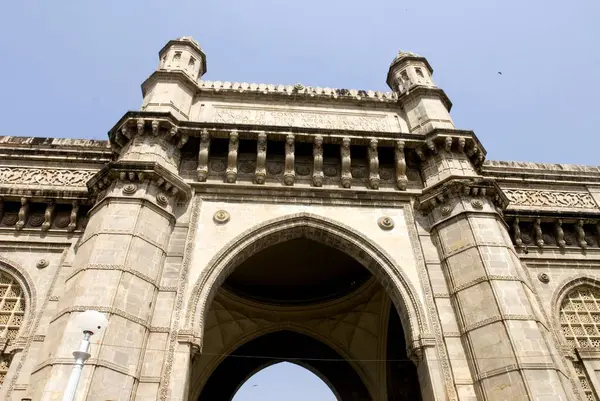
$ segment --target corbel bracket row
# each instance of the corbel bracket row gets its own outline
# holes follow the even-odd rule
[[[593,219],[570,216],[558,216],[551,217],[547,216],[519,215],[504,216],[511,229],[513,242],[517,248],[525,248],[532,246],[540,248],[549,247],[557,247],[561,248],[572,247],[578,247],[584,249],[592,247],[600,247],[600,217],[592,218]]]
[[[178,175],[174,174],[158,164],[153,162],[148,162],[114,161],[109,163],[93,177],[88,181],[87,185],[92,196],[96,196],[116,181],[127,182],[144,182],[148,181],[153,183],[160,189],[185,201],[191,197],[191,189]]]
[[[473,198],[480,197],[488,198],[498,209],[503,210],[508,206],[509,202],[495,181],[483,179],[451,179],[438,185],[425,190],[423,195],[417,199],[417,208],[426,214],[438,207],[447,204],[453,198],[464,196]]]
[[[448,154],[454,153],[464,153],[475,167],[480,168],[485,160],[486,154],[485,150],[472,132],[459,131],[459,136],[455,131],[436,130],[426,136],[422,144],[415,147],[414,152],[421,162],[444,152]]]
[[[188,135],[179,129],[177,122],[173,118],[163,117],[154,117],[150,118],[138,117],[129,117],[121,121],[117,129],[114,129],[109,132],[109,137],[111,148],[114,154],[120,154],[122,149],[134,136],[149,135],[166,138],[166,140],[172,143],[179,148],[183,147],[188,140]]]

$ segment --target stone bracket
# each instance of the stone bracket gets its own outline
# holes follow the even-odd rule
[[[427,214],[442,205],[447,203],[449,199],[462,196],[475,197],[479,196],[489,199],[498,208],[502,210],[508,206],[508,200],[500,188],[495,181],[482,178],[476,178],[468,179],[453,177],[450,178],[432,187],[425,189],[422,196],[417,199],[416,208]],[[478,205],[473,205],[474,209]]]
[[[185,202],[191,198],[191,188],[181,178],[155,162],[127,161],[114,161],[109,163],[88,181],[87,185],[92,195],[96,196],[104,189],[108,187],[115,181],[149,181],[153,182],[160,188],[169,192]]]

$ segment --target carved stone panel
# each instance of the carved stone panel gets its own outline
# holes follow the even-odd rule
[[[76,186],[85,187],[86,183],[96,172],[92,170],[49,169],[18,167],[2,167],[0,170],[0,184],[22,184],[31,185],[54,186]]]
[[[519,189],[503,189],[510,202],[510,207],[542,207],[555,208],[578,209],[594,209],[598,208],[592,197],[589,193],[585,192],[552,191],[548,190]]]
[[[341,129],[356,130],[375,132],[397,131],[397,128],[391,130],[387,115],[380,113],[367,113],[363,112],[357,113],[349,111],[344,112],[324,110],[309,110],[288,108],[284,109],[269,107],[256,107],[231,105],[225,106],[215,105],[212,120],[218,123],[230,123],[277,126],[290,126],[308,128]]]

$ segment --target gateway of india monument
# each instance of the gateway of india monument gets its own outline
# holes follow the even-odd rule
[[[77,322],[83,311],[99,311],[109,320],[106,329],[91,336],[90,354],[83,367],[75,399],[81,401],[229,401],[246,379],[262,368],[286,360],[305,367],[322,379],[340,401],[600,401],[600,167],[486,160],[486,150],[472,131],[455,128],[450,114],[451,100],[432,80],[432,67],[424,57],[408,52],[397,53],[386,76],[392,92],[201,80],[207,69],[206,57],[195,39],[184,37],[169,41],[160,51],[158,69],[142,83],[143,102],[140,111],[129,111],[108,131],[108,140],[0,137],[0,400],[62,401],[83,334]]]

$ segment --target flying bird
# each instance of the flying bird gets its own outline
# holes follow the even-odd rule
[[[502,72],[500,71],[496,72],[500,75],[502,75]]]

